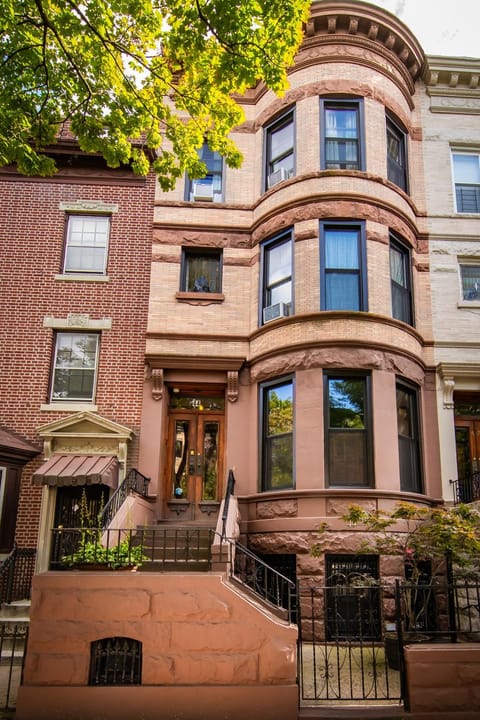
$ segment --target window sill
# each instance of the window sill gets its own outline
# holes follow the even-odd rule
[[[480,300],[472,300],[470,301],[462,301],[458,302],[457,307],[460,308],[480,308]]]
[[[220,303],[224,301],[225,297],[223,293],[214,293],[192,292],[179,291],[175,294],[175,298],[180,302],[196,305],[206,305]]]
[[[40,407],[41,411],[73,412],[82,412],[84,411],[97,412],[98,406],[92,403],[67,401],[57,401],[46,404],[42,404]]]
[[[102,283],[109,282],[109,277],[106,275],[83,273],[68,273],[64,274],[56,274],[53,278],[57,281],[65,281],[88,282],[98,282]]]

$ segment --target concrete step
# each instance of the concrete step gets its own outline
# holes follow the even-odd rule
[[[30,599],[15,601],[8,604],[3,604],[0,608],[0,622],[13,619],[13,620],[18,619],[18,622],[27,621],[28,623],[31,602]]]

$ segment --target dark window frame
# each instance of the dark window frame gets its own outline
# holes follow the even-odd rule
[[[263,382],[259,386],[259,453],[260,461],[259,463],[260,475],[259,487],[261,492],[278,491],[295,489],[295,379],[294,375],[289,375]],[[268,401],[269,393],[277,388],[288,386],[291,385],[292,407],[292,430],[287,433],[279,433],[275,435],[268,435]],[[286,437],[291,437],[291,480],[288,484],[276,486],[272,485],[272,463],[270,450],[272,446],[271,438]]]
[[[389,246],[390,281],[391,293],[392,317],[415,327],[414,316],[413,287],[411,250],[408,245],[390,232]],[[405,282],[404,286],[394,280],[392,272],[392,250],[400,254]],[[402,307],[402,312],[397,312],[395,308],[400,304]]]
[[[353,97],[344,97],[340,98],[331,96],[320,98],[320,166],[321,170],[346,170],[365,171],[366,167],[365,152],[365,130],[363,98]],[[350,110],[355,110],[357,117],[357,136],[355,139],[357,151],[357,159],[355,163],[350,162],[345,159],[335,160],[328,157],[327,146],[328,135],[326,119],[326,110],[343,110],[345,109]],[[351,165],[356,164],[356,167],[331,167],[337,165]],[[343,139],[343,146],[347,145],[346,139]]]
[[[375,487],[373,452],[373,430],[372,379],[370,373],[356,370],[343,369],[339,372],[333,370],[324,370],[323,377],[324,401],[324,427],[325,469],[325,487],[342,488],[357,488],[362,489]],[[330,427],[330,380],[362,380],[364,385],[364,426],[362,430],[363,436],[363,470],[361,482],[343,483],[336,482],[332,476],[331,437],[335,434],[346,433],[354,433],[358,435],[360,431],[354,428],[342,428]]]
[[[476,303],[480,302],[480,263],[478,260],[470,261],[464,258],[459,258],[460,287],[461,291],[461,303]],[[475,283],[478,287],[474,286],[470,288],[466,287],[466,280],[468,280],[465,275],[469,269],[473,269],[474,267],[476,270],[474,279]],[[477,281],[477,275],[478,277],[478,284]]]
[[[278,289],[284,285],[290,284],[290,298],[287,310],[289,315],[294,314],[294,252],[295,246],[293,233],[293,229],[289,229],[279,234],[278,234],[262,243],[260,251],[260,282],[259,305],[259,326],[264,325],[264,309],[277,303],[272,303],[272,291]],[[276,248],[288,242],[290,244],[291,256],[290,275],[287,275],[278,282],[269,282],[270,253]]]
[[[285,179],[292,177],[296,174],[296,133],[295,108],[294,106],[264,127],[264,175],[263,186],[265,191],[281,180],[277,180],[273,185],[270,181],[270,177],[275,171],[275,165],[280,163],[284,160],[291,157],[293,162],[287,164],[292,166],[290,170],[286,171],[287,177],[283,178]],[[288,152],[281,153],[280,155],[273,157],[271,153],[272,137],[275,133],[290,125],[292,129],[292,145]],[[277,170],[278,171],[285,166],[281,165]]]
[[[367,254],[366,249],[366,230],[365,221],[348,221],[333,219],[329,220],[321,220],[320,225],[320,307],[322,311],[337,310],[368,312]],[[326,267],[326,232],[333,231],[353,231],[357,232],[357,249],[358,269]],[[328,298],[327,275],[358,275],[358,308],[345,307],[341,308],[330,307],[332,301]]]
[[[409,192],[408,173],[408,134],[394,118],[388,112],[386,115],[386,137],[387,159],[387,178],[407,193]],[[392,136],[399,144],[399,153],[401,162],[398,162],[389,152],[389,136]]]
[[[180,292],[192,292],[209,295],[222,293],[223,277],[223,248],[182,247],[180,274]],[[216,274],[217,278],[216,288],[211,291],[208,279],[204,275],[198,278],[190,289],[189,286],[189,272],[191,260],[198,260],[201,258],[211,258],[216,260],[217,270]]]
[[[193,179],[186,175],[185,188],[185,200],[191,202],[224,202],[225,172],[225,160],[218,152],[210,150],[208,143],[204,142],[202,146],[197,151],[201,160],[205,163],[207,170],[204,178]],[[210,198],[208,194],[204,197],[195,197],[195,187],[198,182],[199,188],[204,184],[208,185],[207,179],[211,177],[212,190]],[[221,168],[219,172],[213,167],[209,167],[209,163],[201,157],[205,148],[212,154],[212,162],[221,161]],[[215,177],[220,177],[220,192],[215,192]]]
[[[418,387],[402,378],[397,378],[395,386],[399,462],[400,482],[400,490],[404,492],[411,492],[423,494],[422,440],[421,435],[420,408],[420,396]],[[403,393],[408,399],[408,418],[405,414],[399,415],[403,406],[399,405],[399,392]]]

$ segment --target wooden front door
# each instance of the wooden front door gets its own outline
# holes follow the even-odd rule
[[[170,408],[169,415],[167,450],[166,495],[169,514],[176,513],[180,521],[184,519],[194,520],[207,518],[217,510],[224,490],[224,426],[223,397],[220,402],[210,408],[201,402],[193,403],[191,408]]]

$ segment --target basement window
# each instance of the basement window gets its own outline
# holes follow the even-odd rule
[[[89,684],[91,686],[136,685],[141,685],[142,646],[142,642],[126,637],[110,637],[91,642],[91,650]]]

